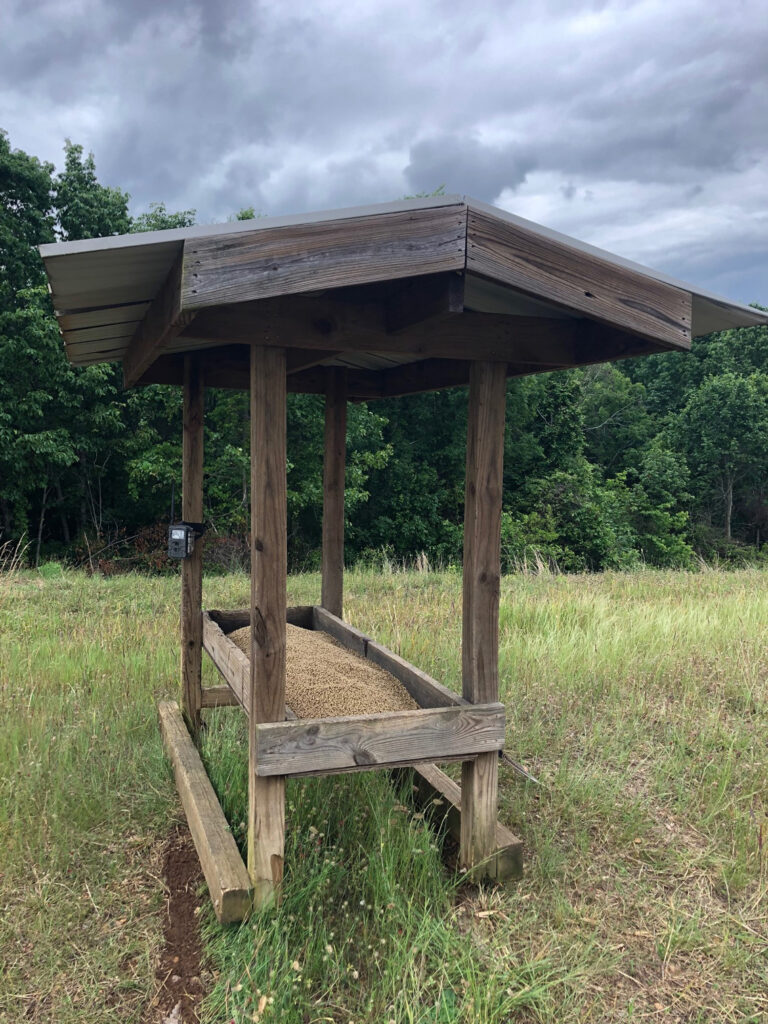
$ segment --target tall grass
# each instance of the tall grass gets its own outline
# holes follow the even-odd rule
[[[221,929],[204,909],[209,994],[204,1020],[359,1021],[434,1024],[518,1021],[759,1021],[768,1013],[768,871],[765,839],[768,808],[768,573],[738,572],[610,574],[588,577],[523,574],[503,579],[500,629],[502,696],[507,706],[507,749],[543,782],[536,788],[501,767],[501,817],[526,843],[526,876],[509,890],[472,890],[443,866],[437,837],[379,773],[295,782],[288,789],[287,880],[279,912]],[[153,987],[153,962],[160,941],[162,897],[158,859],[163,837],[181,815],[158,736],[155,702],[178,691],[178,580],[129,577],[102,579],[67,571],[49,578],[16,569],[0,577],[0,1021],[140,1021]],[[347,576],[345,617],[450,686],[460,687],[461,575],[423,566],[420,571],[355,571]],[[202,750],[237,837],[245,813],[246,747],[239,712],[227,708],[210,714]],[[234,575],[205,580],[206,606],[247,606],[248,580]],[[290,579],[291,603],[311,603],[320,594],[317,575]],[[205,683],[217,682],[212,666],[205,665]]]

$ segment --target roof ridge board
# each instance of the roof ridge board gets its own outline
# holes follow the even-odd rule
[[[307,224],[400,212],[465,205],[465,197],[456,193],[442,196],[410,198],[382,203],[267,217],[260,217],[248,220],[201,225],[156,231],[132,233],[66,242],[47,243],[37,247],[44,261],[80,253],[88,253],[118,249],[139,248],[149,245],[183,243],[188,240],[296,225]]]
[[[473,210],[512,224],[539,236],[591,255],[610,264],[641,274],[663,283],[691,293],[692,295],[731,309],[735,309],[752,314],[756,319],[768,323],[768,315],[753,307],[707,291],[654,269],[535,222],[466,195],[464,199],[470,215]]]

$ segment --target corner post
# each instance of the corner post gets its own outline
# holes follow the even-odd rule
[[[182,590],[181,595],[181,638],[182,710],[189,729],[194,737],[199,729],[202,700],[202,540],[198,539],[191,555],[183,559],[181,565]],[[196,356],[187,354],[184,358],[183,375],[182,511],[183,521],[201,522],[203,518],[203,443],[204,387],[202,371]]]
[[[249,759],[248,869],[253,884],[255,909],[266,909],[277,901],[283,874],[285,816],[284,812],[285,782],[283,777],[261,778],[257,776],[257,724],[283,721],[285,712],[287,567],[286,403],[286,358],[284,349],[255,345],[251,346],[250,369],[251,465],[251,627]]]
[[[500,531],[503,479],[503,458],[506,391],[506,367],[503,363],[473,362],[471,366],[468,413],[463,566],[462,683],[463,697],[473,703],[496,702],[499,696],[498,669],[498,623],[500,588]],[[475,762],[462,762],[460,864],[470,871],[494,852],[497,814],[498,758],[496,752],[477,755]],[[487,873],[483,866],[472,874],[478,881]]]
[[[343,618],[344,528],[347,400],[346,371],[342,368],[333,368],[326,370],[324,453],[323,478],[322,571],[321,605],[338,618]]]

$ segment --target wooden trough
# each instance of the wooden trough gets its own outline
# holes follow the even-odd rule
[[[447,827],[458,838],[460,863],[474,879],[512,877],[520,871],[520,843],[497,823],[498,752],[504,740],[504,711],[499,703],[498,642],[501,501],[507,378],[686,348],[697,334],[768,321],[762,312],[729,302],[463,196],[444,196],[327,213],[41,246],[68,358],[78,366],[121,359],[126,386],[156,383],[183,386],[183,521],[202,524],[204,387],[244,388],[250,394],[251,458],[251,601],[247,611],[205,613],[202,601],[202,542],[182,562],[181,617],[181,730],[178,709],[160,707],[165,741],[219,918],[232,920],[250,901],[225,839],[226,827],[192,743],[206,708],[240,704],[249,720],[248,872],[255,907],[268,907],[278,896],[283,875],[285,779],[296,776],[412,766],[421,799],[442,801]],[[347,403],[468,385],[462,624],[462,696],[456,695],[343,621],[344,501]],[[285,708],[286,621],[327,633],[400,679],[419,707],[413,711],[298,721]],[[287,609],[286,406],[288,392],[324,395],[322,598],[316,607]],[[224,685],[204,690],[200,681],[203,648],[224,677]],[[250,660],[227,637],[235,623],[252,627]],[[431,762],[461,760],[460,788]]]

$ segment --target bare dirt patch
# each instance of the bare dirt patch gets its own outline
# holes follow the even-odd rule
[[[198,858],[191,837],[186,828],[180,828],[168,838],[163,854],[163,878],[168,891],[164,916],[164,943],[156,971],[157,991],[144,1016],[144,1024],[196,1024],[199,1020],[197,1009],[206,991],[208,980],[201,964],[202,950],[198,919],[200,910],[200,901],[196,895],[203,881]]]

